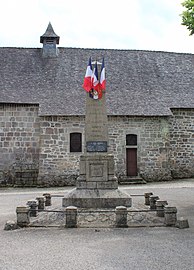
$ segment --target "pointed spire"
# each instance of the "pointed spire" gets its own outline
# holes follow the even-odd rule
[[[59,44],[59,40],[60,38],[54,31],[52,26],[50,22],[49,22],[48,26],[45,32],[40,38],[40,43],[44,43],[44,40],[47,39],[54,40],[52,41],[56,40],[56,44]]]
[[[45,33],[40,37],[40,42],[43,43],[42,54],[43,57],[48,58],[53,57],[57,57],[59,53],[59,51],[56,45],[59,44],[59,40],[60,38],[54,31],[52,26],[50,22],[49,23]]]

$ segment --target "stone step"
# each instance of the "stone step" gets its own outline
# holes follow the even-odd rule
[[[124,185],[139,184],[146,184],[146,181],[140,177],[124,177],[121,179],[120,178],[118,182],[120,185]]]

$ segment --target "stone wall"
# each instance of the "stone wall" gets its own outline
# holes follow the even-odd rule
[[[121,178],[126,175],[126,134],[137,134],[138,141],[137,145],[138,163],[138,175],[149,181],[169,180],[171,177],[169,157],[169,123],[167,117],[121,117],[113,116],[108,118],[109,132],[109,152],[113,154],[115,158],[116,175]],[[74,117],[76,116],[66,117],[60,116],[56,117],[50,116],[52,117],[41,117],[41,136],[40,143],[41,147],[39,171],[39,184],[45,186],[57,185],[61,186],[65,184],[69,185],[74,184],[78,174],[79,174],[79,162],[80,156],[83,152],[84,148],[84,117]],[[83,134],[82,143],[82,152],[78,153],[71,153],[69,140],[71,132],[80,132]]]
[[[171,176],[169,158],[169,123],[167,117],[128,117],[130,116],[119,117],[113,116],[115,117],[109,117],[109,150],[113,153],[115,157],[116,169],[117,176],[121,178],[126,175],[126,134],[137,134],[137,159],[138,175],[145,179],[147,181],[151,181],[170,180]]]
[[[60,116],[46,116],[41,118],[41,132],[40,143],[41,147],[40,152],[40,157],[39,176],[38,181],[39,185],[44,186],[55,186],[74,185],[77,177],[79,173],[79,162],[80,156],[83,152],[84,148],[84,122],[85,117],[72,116],[68,117]],[[82,133],[82,152],[76,153],[74,152],[70,153],[70,133],[77,132]]]
[[[173,117],[170,118],[170,134],[171,156],[171,164],[172,174],[173,178],[183,178],[194,177],[194,109],[172,109]]]
[[[38,116],[38,105],[32,105],[0,104],[0,185],[31,186],[35,185],[46,186],[55,186],[74,185],[79,172],[79,164],[80,156],[84,151],[84,126],[85,116]],[[108,151],[114,155],[116,175],[121,178],[126,176],[126,134],[137,134],[137,159],[138,175],[148,181],[154,181],[169,180],[173,178],[194,177],[194,109],[172,109],[173,116],[167,117],[150,117],[108,116],[108,122],[109,142]],[[77,132],[82,133],[82,152],[76,153],[70,151],[70,133]]]
[[[27,105],[5,104],[0,104],[0,172],[0,186],[4,185],[27,186],[32,186],[37,184],[38,167],[39,153],[39,144],[40,132],[38,112],[38,105]]]

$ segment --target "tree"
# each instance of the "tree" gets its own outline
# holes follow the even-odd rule
[[[182,17],[182,22],[181,24],[186,26],[189,31],[190,31],[190,35],[193,35],[194,33],[194,0],[185,0],[182,4],[182,6],[186,8],[187,9],[183,11],[181,15]]]

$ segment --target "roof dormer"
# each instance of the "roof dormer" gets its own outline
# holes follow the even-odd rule
[[[42,54],[43,57],[57,57],[59,52],[57,46],[55,45],[59,44],[59,40],[60,38],[54,31],[52,26],[50,22],[49,23],[45,33],[40,37],[40,43],[43,43]]]

